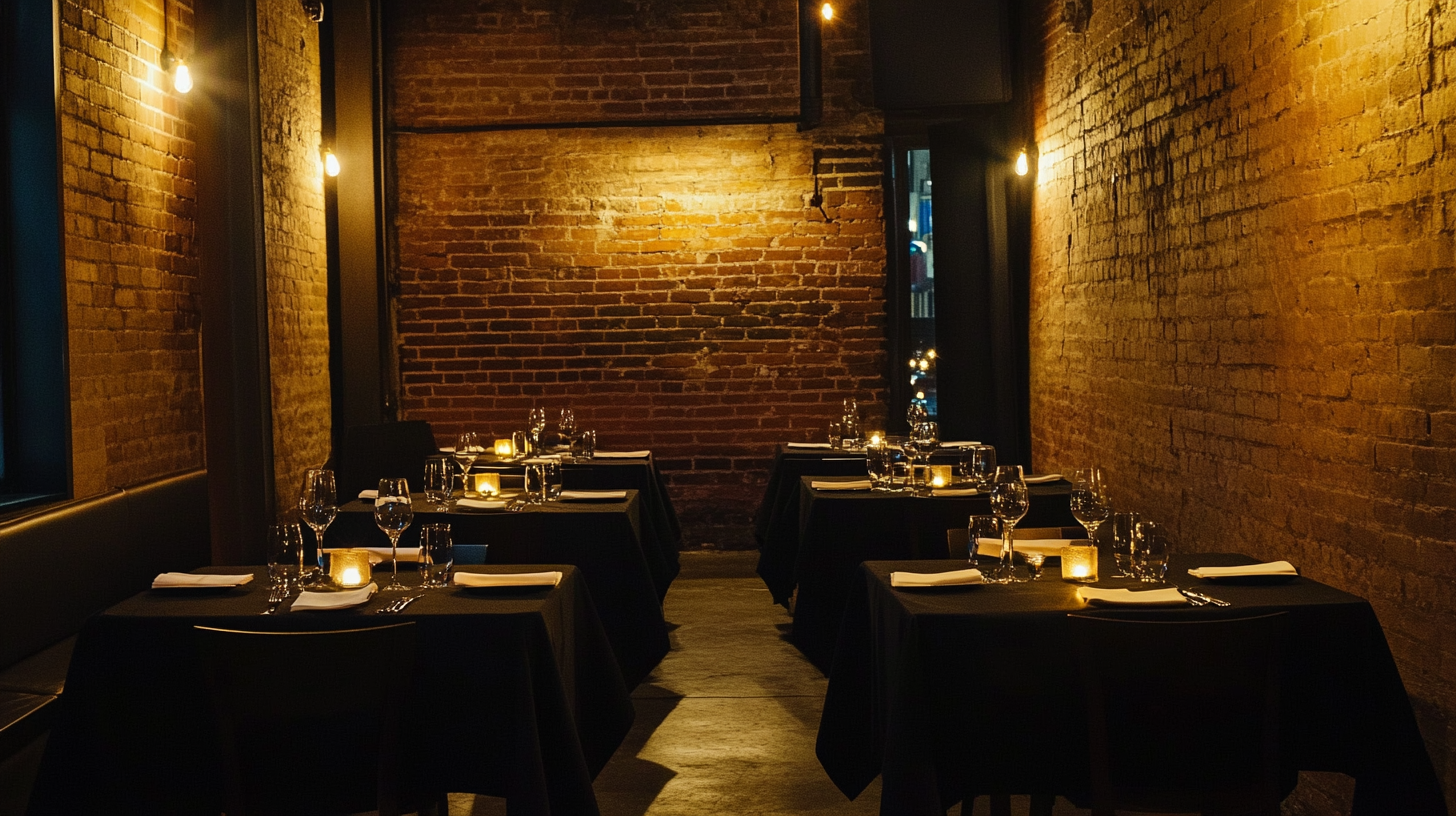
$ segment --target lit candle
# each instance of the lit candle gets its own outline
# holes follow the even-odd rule
[[[511,439],[496,439],[494,445],[494,451],[496,456],[504,458],[513,458],[515,455],[514,447]]]
[[[367,585],[372,578],[370,563],[370,554],[367,550],[347,549],[337,549],[330,552],[330,577],[341,586],[353,588]]]
[[[1061,567],[1061,572],[1064,580],[1083,583],[1092,583],[1098,580],[1097,548],[1089,544],[1084,546],[1072,545],[1060,549]]]
[[[934,465],[930,467],[930,481],[932,488],[940,488],[945,487],[953,483],[953,466],[945,465]]]
[[[474,492],[479,495],[484,496],[497,496],[500,492],[500,475],[496,473],[475,473],[470,475],[472,475]]]
[[[878,431],[873,431],[869,433],[869,440],[868,444],[871,445],[878,446],[883,443],[884,439],[882,432]]]

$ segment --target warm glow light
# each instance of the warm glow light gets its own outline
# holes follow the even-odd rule
[[[481,496],[497,496],[500,492],[500,475],[496,473],[478,473],[471,474],[473,481],[473,492]]]
[[[1026,151],[1022,150],[1017,157],[1015,165],[1015,171],[1018,176],[1025,176],[1029,171],[1028,159]]]
[[[330,552],[330,564],[329,575],[337,583],[345,587],[355,588],[368,584],[372,578],[369,552],[365,550],[349,549],[338,549]]]
[[[936,356],[936,352],[933,348],[926,351],[926,357],[929,359],[934,360]]]
[[[331,177],[337,177],[340,172],[340,166],[339,161],[335,154],[330,150],[325,150],[323,159],[324,165],[324,172]]]
[[[913,219],[909,219],[907,223],[908,230],[913,233],[918,233],[918,224],[917,220]]]
[[[1090,544],[1086,546],[1073,545],[1062,548],[1060,552],[1062,577],[1066,580],[1081,583],[1090,583],[1098,581],[1097,548]]]
[[[173,85],[175,90],[179,93],[186,94],[193,88],[193,82],[189,68],[180,58],[175,61],[173,72]]]
[[[927,371],[930,364],[928,360],[922,359],[919,363],[919,369],[922,371]]]
[[[496,439],[494,445],[495,456],[503,458],[513,458],[515,455],[514,446],[511,439]]]
[[[925,397],[925,391],[916,391],[916,399],[924,401]]]
[[[825,21],[833,20],[834,12],[832,5],[826,2],[821,6],[821,15]]]
[[[918,369],[918,361],[912,358],[909,362],[909,365],[912,370]]]

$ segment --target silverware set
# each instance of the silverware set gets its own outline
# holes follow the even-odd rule
[[[424,595],[416,595],[395,600],[381,608],[376,610],[376,614],[397,614],[401,612],[412,603]]]
[[[1215,598],[1204,594],[1181,588],[1174,587],[1195,606],[1212,605],[1220,607],[1225,607],[1232,606],[1230,602]]]

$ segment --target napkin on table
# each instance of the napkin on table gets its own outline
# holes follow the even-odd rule
[[[1175,588],[1140,591],[1135,592],[1125,588],[1115,589],[1107,589],[1084,586],[1077,589],[1078,597],[1083,601],[1114,605],[1166,605],[1187,604],[1188,600]]]
[[[507,502],[503,500],[486,500],[462,498],[455,503],[457,508],[481,510],[502,510],[506,508]]]
[[[359,589],[336,592],[320,592],[302,591],[290,606],[291,610],[328,610],[350,608],[367,602],[378,589],[377,584],[372,583]]]
[[[490,573],[456,572],[453,577],[455,585],[469,587],[493,587],[559,585],[562,575],[561,571],[549,571],[547,572],[519,573]]]
[[[1256,564],[1224,567],[1202,567],[1189,569],[1188,573],[1192,576],[1200,578],[1293,575],[1298,575],[1297,569],[1289,562],[1283,561]]]
[[[959,448],[972,447],[982,444],[977,441],[947,441],[938,443],[940,448]]]
[[[362,500],[371,500],[379,498],[377,489],[368,489],[360,491],[358,498]]]
[[[371,565],[383,563],[389,560],[391,556],[391,547],[351,547],[349,548],[325,548],[324,553],[331,553],[338,549],[364,550],[368,552]],[[418,562],[419,547],[399,547],[398,552],[398,561],[403,562]]]
[[[650,457],[651,450],[639,450],[637,451],[595,451],[592,458],[613,459],[644,458]]]
[[[614,500],[624,500],[628,494],[625,490],[563,490],[560,495],[560,499],[564,501],[591,501]]]
[[[932,496],[949,497],[960,497],[977,495],[979,491],[975,488],[936,488],[932,490]]]
[[[789,442],[785,444],[785,448],[806,449],[832,449],[831,443],[826,442]]]
[[[1057,481],[1063,478],[1061,474],[1057,473],[1048,474],[1033,476],[1024,476],[1023,481],[1028,484],[1039,484]]]
[[[955,586],[979,584],[983,582],[983,577],[979,570],[972,568],[945,572],[927,574],[908,572],[892,572],[890,575],[892,587],[920,587]]]
[[[1021,552],[1039,552],[1048,557],[1058,557],[1062,548],[1075,543],[1085,543],[1086,540],[1040,539],[1013,539],[1013,550]],[[1002,543],[1001,539],[977,538],[977,552],[981,555],[996,556],[1000,554]]]
[[[168,572],[157,575],[152,582],[152,588],[205,587],[228,587],[239,586],[251,582],[254,577],[252,573],[231,575],[219,574],[200,574],[173,572]]]
[[[868,490],[872,488],[872,484],[870,480],[866,479],[865,480],[843,481],[811,481],[811,488],[816,490],[839,491]]]

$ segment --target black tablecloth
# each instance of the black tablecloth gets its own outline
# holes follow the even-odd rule
[[[843,451],[790,449],[780,446],[776,453],[763,498],[754,515],[754,530],[760,553],[757,572],[771,591],[775,603],[787,604],[795,586],[794,572],[798,549],[799,523],[800,479],[805,476],[831,477],[836,476],[868,478],[864,454]]]
[[[401,538],[401,546],[416,546],[420,525],[445,521],[451,525],[453,542],[457,545],[489,545],[487,564],[562,563],[579,567],[629,688],[635,687],[669,651],[666,623],[640,539],[639,494],[629,490],[626,500],[603,502],[558,502],[529,506],[519,512],[430,512],[422,496],[414,496],[415,519]],[[372,502],[357,500],[345,504],[325,537],[329,547],[388,546],[388,540],[374,523]]]
[[[638,491],[640,506],[640,537],[642,549],[660,601],[679,572],[679,551],[681,547],[681,530],[677,516],[660,473],[651,457],[637,459],[603,459],[563,463],[563,488],[569,490],[629,489]],[[508,478],[523,474],[523,465],[516,463],[502,462],[491,456],[477,460],[474,471],[501,473]]]
[[[942,815],[951,804],[969,796],[1000,793],[1067,793],[1086,789],[1086,716],[1078,688],[1074,646],[1068,639],[1066,613],[1088,609],[1074,596],[1078,585],[1060,580],[1054,568],[1037,583],[934,590],[894,590],[887,578],[892,570],[933,572],[965,567],[964,561],[931,562],[866,562],[858,572],[834,658],[819,731],[817,753],[826,771],[846,795],[855,798],[876,775],[883,775],[881,814],[899,816]],[[1273,586],[1206,585],[1185,575],[1187,567],[1250,563],[1246,557],[1232,554],[1175,555],[1170,574],[1234,605],[1226,610],[1203,606],[1173,613],[1190,617],[1287,612],[1284,755],[1286,768],[1342,772],[1357,778],[1354,813],[1366,816],[1446,815],[1444,800],[1387,643],[1368,602],[1304,577]],[[1218,712],[1187,712],[1189,738],[1196,738],[1200,717],[1219,717]],[[1124,610],[1112,614],[1134,617],[1148,613]]]
[[[193,625],[265,631],[339,630],[413,621],[418,629],[414,705],[404,714],[406,781],[427,791],[473,792],[508,797],[510,814],[597,814],[591,781],[627,733],[633,717],[631,703],[579,572],[571,567],[474,568],[470,571],[516,572],[558,568],[565,574],[558,588],[475,595],[453,588],[429,591],[402,614],[383,616],[372,612],[399,595],[381,594],[355,610],[258,615],[266,605],[267,583],[264,570],[246,587],[216,592],[145,592],[90,619],[79,635],[56,725],[51,733],[30,808],[30,814],[217,814],[221,808],[221,783],[212,713],[193,647]],[[279,768],[279,773],[306,774],[309,768]],[[237,568],[207,568],[206,572],[236,572]]]
[[[823,491],[810,488],[811,477],[801,479],[799,534],[792,581],[797,585],[792,636],[805,655],[823,670],[829,666],[842,614],[860,563],[869,560],[912,559],[944,559],[948,554],[947,529],[966,528],[970,515],[991,514],[988,495],[920,498],[906,493],[882,493],[867,491]],[[1031,508],[1019,527],[1078,527],[1069,510],[1070,483],[1062,481],[1029,485]]]

